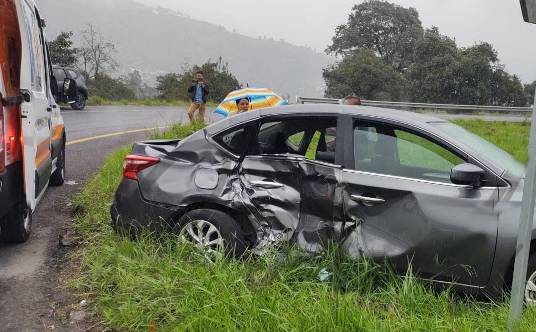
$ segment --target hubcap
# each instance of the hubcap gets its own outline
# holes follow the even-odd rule
[[[536,304],[536,271],[532,273],[532,274],[529,278],[526,285],[525,294],[525,300],[527,305],[530,305],[535,306]]]
[[[207,221],[203,220],[194,220],[187,223],[182,229],[180,233],[180,238],[185,241],[192,243],[201,249],[210,252],[222,252],[224,243],[221,234],[215,226],[211,223]]]

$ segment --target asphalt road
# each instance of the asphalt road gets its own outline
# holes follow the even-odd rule
[[[0,331],[39,331],[43,330],[64,331],[88,330],[88,326],[73,325],[69,315],[69,310],[77,310],[76,299],[59,286],[60,273],[64,257],[68,249],[62,249],[58,244],[59,236],[65,232],[72,220],[72,213],[69,204],[70,199],[102,164],[107,155],[119,148],[145,138],[158,129],[186,119],[184,107],[143,107],[116,106],[112,107],[90,107],[84,111],[73,111],[67,110],[63,112],[69,144],[66,151],[67,173],[67,182],[63,187],[50,188],[35,212],[32,238],[27,243],[20,245],[12,245],[0,244]],[[511,117],[485,116],[479,118],[490,120],[525,121],[525,117]],[[446,118],[473,118],[467,115],[439,115]]]
[[[49,189],[34,214],[32,235],[29,241],[21,245],[0,244],[0,331],[81,331],[88,330],[87,326],[71,325],[68,312],[76,299],[59,286],[60,271],[66,250],[59,246],[59,238],[72,221],[72,213],[69,204],[70,197],[81,189],[82,184],[89,179],[102,164],[107,156],[118,148],[145,138],[155,130],[120,134],[133,130],[166,126],[185,119],[184,108],[170,107],[147,108],[125,107],[92,107],[85,111],[63,111],[68,141],[72,143],[66,148],[67,180],[65,186]],[[98,136],[105,134],[115,135],[76,143],[77,140]]]

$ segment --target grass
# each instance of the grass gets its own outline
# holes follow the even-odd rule
[[[87,106],[180,106],[185,107],[189,106],[192,102],[185,100],[176,100],[150,99],[133,99],[111,100],[107,99],[97,96],[90,96],[87,101]],[[209,107],[215,107],[218,105],[210,101],[207,105]]]
[[[530,133],[530,123],[528,122],[521,123],[503,122],[489,122],[481,120],[457,120],[453,122],[482,137],[506,151],[510,153],[514,158],[523,163],[528,163],[528,156],[527,149]]]
[[[131,148],[124,148],[111,155],[98,173],[74,200],[75,206],[79,207],[75,222],[78,231],[84,239],[84,244],[75,257],[80,263],[82,274],[70,282],[72,286],[87,297],[107,325],[116,330],[145,331],[155,327],[160,331],[236,331],[433,331],[505,331],[508,309],[506,301],[495,303],[473,301],[454,297],[448,290],[439,293],[430,291],[409,274],[406,278],[395,276],[385,268],[366,261],[350,261],[340,257],[335,247],[320,255],[308,256],[290,248],[270,252],[261,258],[236,261],[221,259],[210,261],[203,255],[188,246],[178,244],[173,236],[164,236],[158,239],[148,236],[134,242],[115,235],[109,225],[109,210],[114,192],[120,180],[122,160]],[[526,129],[524,124],[465,122],[461,124],[493,141],[501,141],[505,149],[511,152],[520,151],[526,146],[526,140],[515,141],[520,132]],[[532,331],[536,325],[536,310],[530,308],[524,314],[520,331]],[[176,126],[168,133],[157,135],[162,138],[185,137],[196,128]],[[324,269],[333,273],[327,281],[321,282],[317,276]]]

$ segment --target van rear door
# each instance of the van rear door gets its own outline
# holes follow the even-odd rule
[[[23,0],[18,3],[19,23],[23,45],[22,50],[21,83],[21,91],[24,97],[25,101],[21,106],[22,123],[25,184],[27,200],[32,210],[34,209],[37,201],[46,188],[50,177],[52,165],[50,136],[51,132],[49,92],[45,52],[41,23],[36,9],[31,2]]]

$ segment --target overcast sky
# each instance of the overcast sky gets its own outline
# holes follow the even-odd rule
[[[214,23],[247,35],[280,38],[297,45],[306,45],[322,52],[330,42],[336,26],[345,23],[353,5],[363,1],[356,0],[243,0],[135,0],[146,5],[161,6],[179,11],[192,18]],[[480,41],[490,41],[499,52],[499,56],[509,72],[516,74],[525,82],[536,80],[536,25],[523,23],[518,0],[390,0],[405,7],[414,7],[419,11],[421,19],[425,27],[438,26],[441,32],[456,39],[460,46],[469,46]]]

